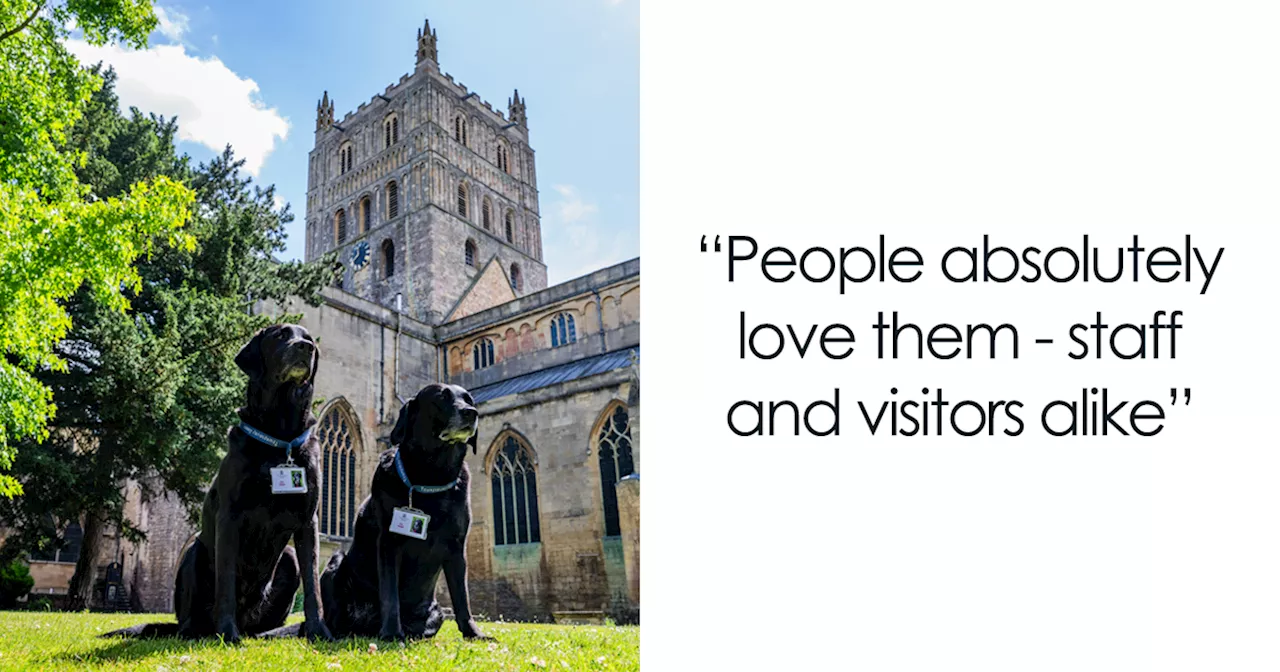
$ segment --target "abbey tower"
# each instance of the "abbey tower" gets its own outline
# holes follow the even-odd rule
[[[314,146],[309,156],[305,255],[308,262],[334,250],[341,268],[341,288],[356,296],[395,310],[399,294],[403,313],[433,326],[445,321],[482,270],[495,259],[518,297],[546,287],[534,155],[529,145],[525,101],[514,91],[505,115],[438,68],[438,37],[428,23],[418,31],[415,70],[339,120],[334,117],[334,103],[326,92],[318,104]]]

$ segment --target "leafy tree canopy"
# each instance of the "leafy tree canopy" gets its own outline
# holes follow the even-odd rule
[[[143,497],[177,496],[193,512],[225,448],[226,432],[244,398],[244,377],[234,364],[234,355],[257,328],[294,316],[272,315],[294,298],[318,305],[320,288],[331,279],[330,258],[310,264],[274,260],[285,244],[285,225],[294,218],[287,206],[276,208],[274,187],[259,187],[245,174],[230,148],[199,167],[175,150],[179,121],[132,110],[122,114],[114,91],[115,73],[98,68],[93,71],[106,84],[89,99],[82,117],[67,136],[67,149],[81,156],[75,173],[95,202],[111,201],[133,192],[139,183],[185,185],[195,197],[184,230],[192,245],[158,246],[131,267],[138,281],[125,291],[129,305],[121,311],[110,296],[83,287],[65,303],[72,324],[51,351],[66,366],[38,371],[35,377],[51,390],[59,411],[46,438],[21,442],[13,469],[27,492],[21,497],[0,503],[0,517],[13,531],[5,545],[6,552],[44,547],[56,540],[60,521],[83,520],[84,540],[71,591],[74,606],[87,602],[101,531],[112,529],[132,541],[144,536],[125,513],[127,486],[141,489]]]
[[[67,146],[68,132],[80,120],[85,104],[102,83],[100,75],[84,69],[62,45],[73,25],[93,45],[114,42],[141,48],[156,23],[150,0],[68,0],[62,4],[28,0],[0,0],[0,316],[0,442],[0,471],[13,467],[16,440],[41,440],[48,436],[47,423],[55,411],[52,391],[31,375],[33,371],[65,372],[67,363],[54,349],[73,325],[63,301],[86,286],[102,306],[119,314],[127,307],[126,292],[139,292],[144,281],[133,263],[162,247],[189,255],[195,239],[180,230],[195,196],[191,190],[167,177],[132,182],[109,197],[94,196],[75,172],[85,166],[85,154]],[[0,473],[0,494],[11,497],[22,492],[22,484],[10,474]]]

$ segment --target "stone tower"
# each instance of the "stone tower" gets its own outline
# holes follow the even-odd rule
[[[314,146],[309,156],[306,220],[306,260],[313,260],[335,251],[342,288],[356,296],[395,309],[398,295],[403,312],[432,325],[446,320],[482,271],[495,262],[518,296],[546,288],[534,154],[528,143],[526,100],[514,93],[505,115],[438,68],[437,34],[427,22],[417,33],[415,70],[337,121],[333,101],[326,91],[318,104]]]

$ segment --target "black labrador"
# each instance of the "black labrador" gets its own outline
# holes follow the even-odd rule
[[[486,638],[471,616],[467,585],[466,545],[471,519],[469,492],[470,474],[464,460],[468,446],[475,453],[478,414],[470,393],[456,385],[430,384],[404,406],[389,439],[395,447],[381,454],[372,482],[371,493],[359,508],[350,550],[333,554],[320,580],[326,622],[334,636],[375,636],[388,641],[434,637],[445,619],[434,594],[440,574],[443,570],[459,629],[466,638]],[[408,509],[412,508],[428,517],[422,539],[391,532],[398,510]],[[269,636],[297,634],[297,625],[270,632]]]
[[[310,435],[316,423],[311,407],[320,350],[305,328],[295,325],[275,325],[259,331],[239,353],[234,361],[249,377],[246,406],[238,410],[241,423],[229,430],[228,451],[204,500],[200,532],[184,553],[176,575],[174,601],[177,623],[153,623],[110,632],[103,636],[180,636],[188,638],[219,636],[229,643],[282,626],[291,611],[300,582],[304,593],[305,633],[312,638],[331,640],[318,599],[318,540],[317,517],[321,472],[317,438]],[[271,469],[285,466],[288,458],[305,474],[306,493],[273,493]],[[296,472],[283,472],[293,479],[297,478]],[[287,545],[292,537],[296,548]]]

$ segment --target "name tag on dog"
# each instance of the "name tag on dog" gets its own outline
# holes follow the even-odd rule
[[[393,510],[393,517],[389,528],[391,532],[418,539],[424,539],[427,535],[427,526],[430,516],[418,510],[398,507]]]
[[[299,467],[285,467],[270,468],[272,490],[273,494],[307,493],[305,469]]]

